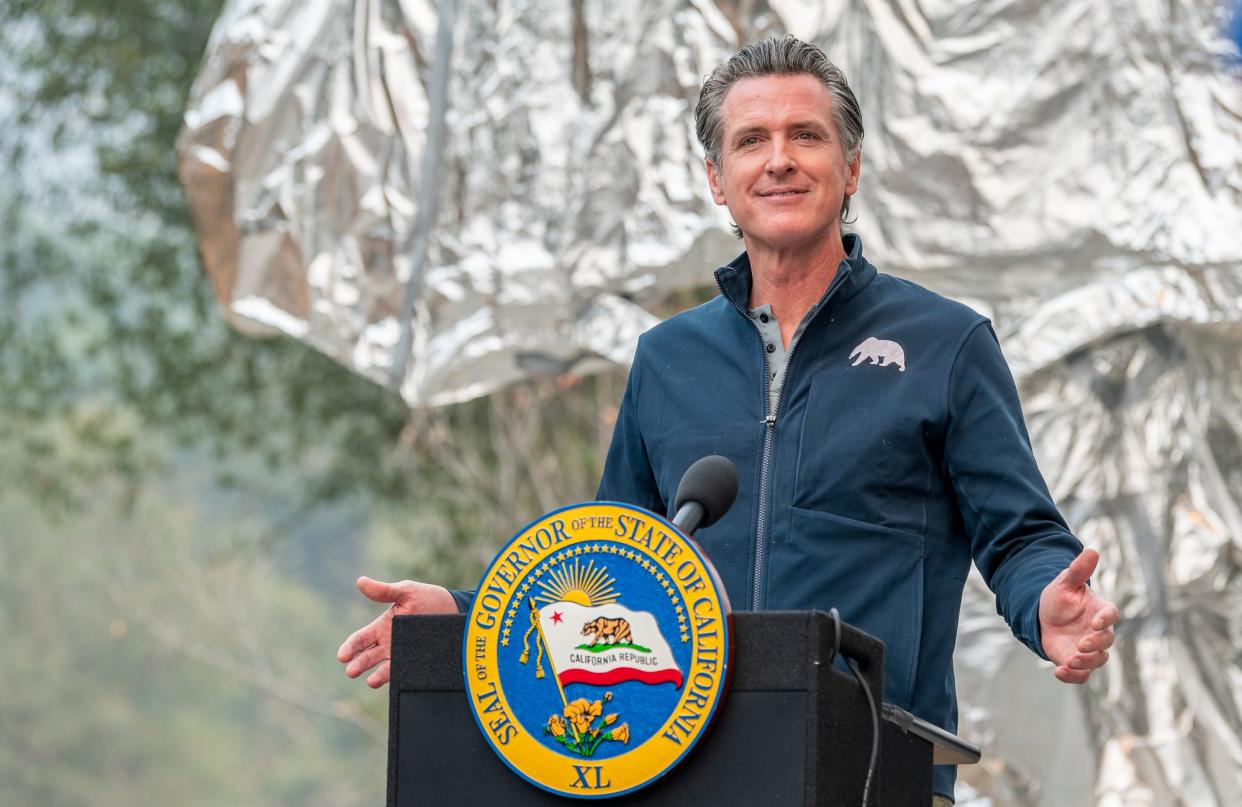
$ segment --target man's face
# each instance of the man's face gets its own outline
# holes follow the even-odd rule
[[[819,80],[809,75],[751,77],[736,82],[727,93],[722,108],[721,165],[706,164],[709,183],[715,203],[727,206],[734,221],[745,234],[749,249],[759,245],[781,250],[810,246],[839,233],[838,221],[844,196],[857,190],[860,156],[847,165],[832,113],[830,92]]]

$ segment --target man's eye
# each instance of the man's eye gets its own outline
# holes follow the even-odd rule
[[[758,138],[754,136],[749,136],[744,138],[740,141],[740,145],[745,146],[754,144],[758,142]]]
[[[798,139],[807,139],[805,140],[817,139],[817,137],[814,133],[810,132],[803,132],[798,135]]]

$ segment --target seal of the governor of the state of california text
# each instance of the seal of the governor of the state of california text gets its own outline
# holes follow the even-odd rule
[[[558,794],[590,798],[624,794],[653,782],[677,764],[702,736],[722,702],[726,690],[730,656],[728,600],[715,572],[695,543],[662,518],[640,508],[616,503],[585,503],[554,511],[526,527],[502,548],[481,579],[465,629],[462,666],[471,709],[487,741],[509,767],[535,785]]]

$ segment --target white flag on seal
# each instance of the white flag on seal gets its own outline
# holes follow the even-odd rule
[[[650,613],[632,611],[616,603],[594,606],[586,606],[566,601],[559,601],[539,608],[540,626],[550,658],[561,684],[582,683],[605,686],[627,681],[640,681],[647,684],[671,683],[677,688],[681,688],[684,679],[670,648],[660,631],[655,618]]]

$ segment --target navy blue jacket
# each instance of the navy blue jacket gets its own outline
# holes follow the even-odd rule
[[[709,454],[722,454],[737,463],[740,495],[724,519],[695,535],[720,574],[735,610],[839,609],[843,619],[886,641],[885,699],[951,731],[957,727],[952,659],[963,587],[972,558],[997,598],[998,609],[1017,637],[1042,656],[1037,611],[1040,592],[1082,549],[1059,514],[1034,459],[1011,375],[986,317],[905,280],[881,274],[863,257],[858,236],[844,238],[848,255],[799,339],[790,345],[787,369],[775,411],[769,411],[768,374],[762,337],[746,313],[752,283],[746,254],[716,272],[721,295],[652,328],[640,340],[596,498],[636,504],[662,514],[671,507],[679,479],[692,462]],[[935,791],[951,795],[954,770],[936,770]]]

